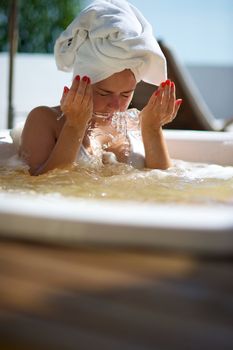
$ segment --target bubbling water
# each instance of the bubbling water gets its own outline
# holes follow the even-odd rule
[[[68,169],[56,169],[40,176],[30,176],[25,166],[20,168],[0,168],[0,192],[5,193],[16,193],[20,195],[28,194],[33,196],[46,195],[57,197],[72,197],[86,199],[136,201],[141,202],[174,204],[199,205],[210,205],[233,206],[233,167],[225,167],[218,165],[213,165],[186,162],[182,161],[174,160],[174,166],[165,171],[156,169],[150,170],[146,169],[142,170],[138,170],[129,165],[122,163],[100,166],[85,166],[77,163]]]

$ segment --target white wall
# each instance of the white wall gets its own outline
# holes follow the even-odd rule
[[[70,85],[72,74],[58,71],[55,63],[54,56],[49,54],[18,54],[15,60],[13,98],[13,105],[16,116],[16,123],[26,116],[31,109],[39,105],[44,105],[53,106],[58,105],[62,94],[64,85]],[[6,121],[7,115],[8,76],[9,66],[8,53],[1,53],[0,56],[1,78],[0,83],[0,128],[5,128],[7,125]]]
[[[208,106],[216,118],[225,119],[233,119],[233,66],[207,65],[187,65],[188,70],[192,77],[194,82],[198,88]]]

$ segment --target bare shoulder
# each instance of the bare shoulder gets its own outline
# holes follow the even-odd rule
[[[50,123],[55,121],[59,114],[59,107],[58,107],[39,106],[31,110],[31,111],[28,115],[27,120],[36,122],[37,120],[42,121],[46,123]]]
[[[31,169],[37,169],[37,167],[45,162],[55,145],[60,131],[62,127],[61,124],[57,120],[57,116],[59,115],[59,111],[58,107],[39,106],[33,109],[29,114],[27,118],[22,132],[21,139],[21,143],[19,151],[20,156],[27,162]]]
[[[59,133],[61,128],[62,128],[63,122],[59,122],[58,123],[57,118],[61,112],[60,111],[60,106],[54,107],[43,106],[39,106],[30,111],[26,120],[25,127],[27,129],[35,129],[39,130],[48,129],[52,130],[55,134]]]

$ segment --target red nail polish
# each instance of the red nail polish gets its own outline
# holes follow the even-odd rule
[[[158,96],[160,91],[158,90],[156,90],[154,94],[156,96]]]
[[[88,77],[86,76],[85,76],[81,79],[86,82],[88,81]]]
[[[176,101],[176,104],[181,105],[183,101],[184,100],[180,99]]]
[[[166,81],[166,85],[168,85],[169,86],[171,82],[169,79],[167,80]]]
[[[164,82],[160,85],[164,88],[166,86],[166,82]]]
[[[171,82],[171,88],[174,88],[175,85],[174,82]]]
[[[75,78],[75,80],[80,81],[80,76],[78,74]]]
[[[64,93],[67,93],[69,90],[70,89],[66,86],[64,86]]]

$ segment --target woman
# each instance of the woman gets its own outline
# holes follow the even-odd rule
[[[112,124],[113,113],[126,111],[132,99],[137,83],[141,80],[155,84],[161,83],[139,115],[142,141],[144,146],[145,154],[144,166],[148,168],[156,168],[165,169],[172,165],[163,136],[162,126],[174,119],[182,101],[176,100],[174,83],[166,79],[166,64],[165,59],[156,41],[153,36],[151,26],[136,8],[124,0],[96,0],[79,14],[57,40],[55,47],[55,57],[58,68],[64,70],[73,70],[74,78],[70,88],[65,87],[62,96],[60,106],[51,108],[47,107],[36,107],[28,116],[22,135],[20,155],[28,164],[32,175],[38,175],[56,168],[69,166],[79,158],[81,151],[88,155],[94,153],[92,140],[94,135],[100,146],[108,145],[105,151],[112,152],[119,162],[128,162],[124,137],[117,135],[117,131]]]

